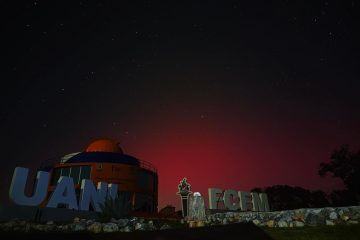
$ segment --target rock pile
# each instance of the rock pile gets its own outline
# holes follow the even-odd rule
[[[297,227],[323,225],[356,224],[360,223],[360,206],[353,206],[351,207],[307,209],[300,209],[283,211],[269,212],[235,212],[217,213],[206,216],[206,220],[196,224],[198,226],[206,226],[223,225],[242,222],[251,222],[258,226],[277,227]],[[91,220],[76,218],[71,223],[61,224],[50,221],[44,224],[34,223],[22,220],[12,220],[4,223],[0,223],[0,231],[17,231],[24,232],[37,231],[50,232],[54,231],[61,232],[78,232],[107,233],[118,232],[149,231],[172,229],[169,225],[165,223],[157,227],[152,220],[140,219],[135,217],[127,219],[112,219],[106,223],[101,223],[91,219]],[[181,223],[184,224],[185,222],[182,218]]]
[[[354,206],[350,207],[327,208],[309,209],[302,209],[271,212],[234,212],[218,213],[207,216],[206,225],[217,225],[241,222],[252,222],[256,225],[260,226],[275,227],[301,227],[306,226],[327,225],[350,224],[357,224],[360,220],[360,206]]]
[[[57,224],[52,221],[48,221],[46,224],[33,223],[21,220],[17,220],[15,219],[4,223],[0,223],[0,231],[15,231],[26,232],[35,231],[50,232],[54,231],[63,232],[67,232],[71,231],[76,232],[86,232],[98,233],[105,232],[103,233],[120,232],[145,231],[163,230],[172,228],[168,224],[164,224],[157,228],[152,220],[147,221],[143,219],[139,219],[134,217],[129,219],[111,219],[111,221],[106,223],[101,223],[94,220],[90,220],[75,218],[72,223],[62,224]]]

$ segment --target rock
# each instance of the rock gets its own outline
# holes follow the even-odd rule
[[[294,226],[297,227],[304,227],[304,223],[300,221],[294,221]]]
[[[131,230],[129,226],[124,226],[126,227],[121,228],[120,231],[123,232],[131,232]]]
[[[31,228],[31,224],[27,223],[24,230],[26,232],[30,232]]]
[[[336,224],[331,220],[326,220],[326,225],[330,226],[334,226]]]
[[[297,213],[296,211],[292,217],[293,220],[298,221],[304,221],[305,217],[305,213],[304,212],[300,212],[298,211]]]
[[[225,218],[223,219],[221,220],[223,221],[221,221],[223,225],[224,225],[228,224],[228,220]]]
[[[254,219],[252,222],[256,225],[258,225],[256,226],[260,225],[261,222],[257,219]]]
[[[274,227],[275,223],[274,220],[270,220],[268,221],[267,221],[266,225],[269,227]]]
[[[11,220],[11,221],[4,223],[3,226],[5,229],[11,229],[18,224],[17,223],[15,220]]]
[[[105,223],[103,226],[103,231],[106,232],[115,232],[119,231],[119,228],[117,224],[113,223],[109,222],[111,223]]]
[[[80,222],[80,218],[79,217],[75,217],[73,220],[74,223]]]
[[[189,223],[189,228],[193,228],[197,226],[196,221],[191,221],[187,222]]]
[[[305,221],[306,224],[312,226],[320,225],[325,224],[325,217],[323,215],[319,214],[309,213],[306,218]]]
[[[94,219],[90,219],[86,221],[86,225],[88,225],[88,226],[93,224],[95,221]]]
[[[134,227],[135,230],[144,231],[145,229],[145,224],[143,223],[137,222]]]
[[[129,220],[131,224],[136,224],[134,223],[138,222],[138,218],[137,217],[133,217]]]
[[[58,225],[56,228],[56,230],[62,232],[60,231],[65,231],[64,228],[64,226],[68,226],[66,225]]]
[[[28,223],[24,220],[21,221],[20,222],[19,220],[18,225],[23,226],[24,226]]]
[[[161,226],[160,230],[164,230],[171,229],[171,227],[167,224],[165,224]]]
[[[117,223],[120,228],[122,228],[128,225],[129,221],[129,219],[119,219],[118,218]]]
[[[313,209],[310,211],[314,214],[316,214],[316,215],[321,213],[322,209]]]
[[[49,232],[49,231],[54,229],[55,228],[50,225],[35,224],[31,226],[33,227],[32,228],[36,231],[38,231]]]
[[[359,222],[355,220],[350,220],[346,222],[349,224],[358,224]]]
[[[288,227],[288,223],[285,221],[282,220],[278,222],[277,226],[280,227]]]
[[[346,214],[342,214],[344,215],[341,215],[341,219],[345,221],[347,221],[351,218]]]
[[[147,230],[153,231],[158,229],[156,227],[153,222],[153,221],[150,220],[147,225]]]
[[[54,223],[54,221],[48,221],[47,220],[46,225],[53,225]]]
[[[232,212],[227,212],[225,215],[226,218],[233,218],[234,217],[234,213]]]
[[[86,229],[86,224],[84,223],[76,222],[78,223],[73,223],[71,226],[71,230],[76,232],[81,231],[85,231]]]
[[[95,233],[100,233],[102,230],[102,224],[98,222],[95,222],[93,223],[89,226],[87,228],[88,231]]]
[[[206,221],[198,221],[197,223],[197,227],[204,227],[206,225],[205,222]]]
[[[338,218],[337,213],[333,211],[333,213],[332,211],[329,215],[329,218],[332,220],[336,220]]]

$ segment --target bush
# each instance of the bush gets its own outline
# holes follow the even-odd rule
[[[100,205],[100,209],[101,207],[102,212],[100,215],[100,220],[107,222],[112,218],[119,219],[128,217],[131,210],[131,202],[125,198],[125,196],[120,194],[117,198],[107,198],[102,205],[101,203]]]

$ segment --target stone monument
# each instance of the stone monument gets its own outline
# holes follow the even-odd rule
[[[199,192],[195,192],[192,196],[191,194],[189,198],[189,202],[188,219],[191,220],[198,221],[202,221],[206,219],[205,210],[205,205],[204,200],[200,193]]]

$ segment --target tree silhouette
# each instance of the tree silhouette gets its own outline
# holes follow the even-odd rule
[[[356,152],[351,152],[349,149],[349,145],[341,145],[340,149],[334,150],[331,156],[331,161],[328,163],[320,163],[319,174],[320,176],[324,176],[328,173],[332,173],[332,176],[340,178],[343,182],[346,188],[346,191],[334,191],[331,197],[333,204],[337,205],[342,204],[346,205],[353,204],[358,204],[360,201],[360,151]],[[342,195],[344,199],[341,200]]]
[[[286,185],[276,185],[274,186],[266,187],[265,189],[257,188],[252,189],[251,192],[265,192],[268,196],[269,205],[271,210],[275,211],[280,210],[286,210],[302,208],[313,208],[324,207],[329,206],[329,202],[326,197],[325,193],[319,190],[315,191],[310,191],[306,189],[299,187],[294,187]]]

